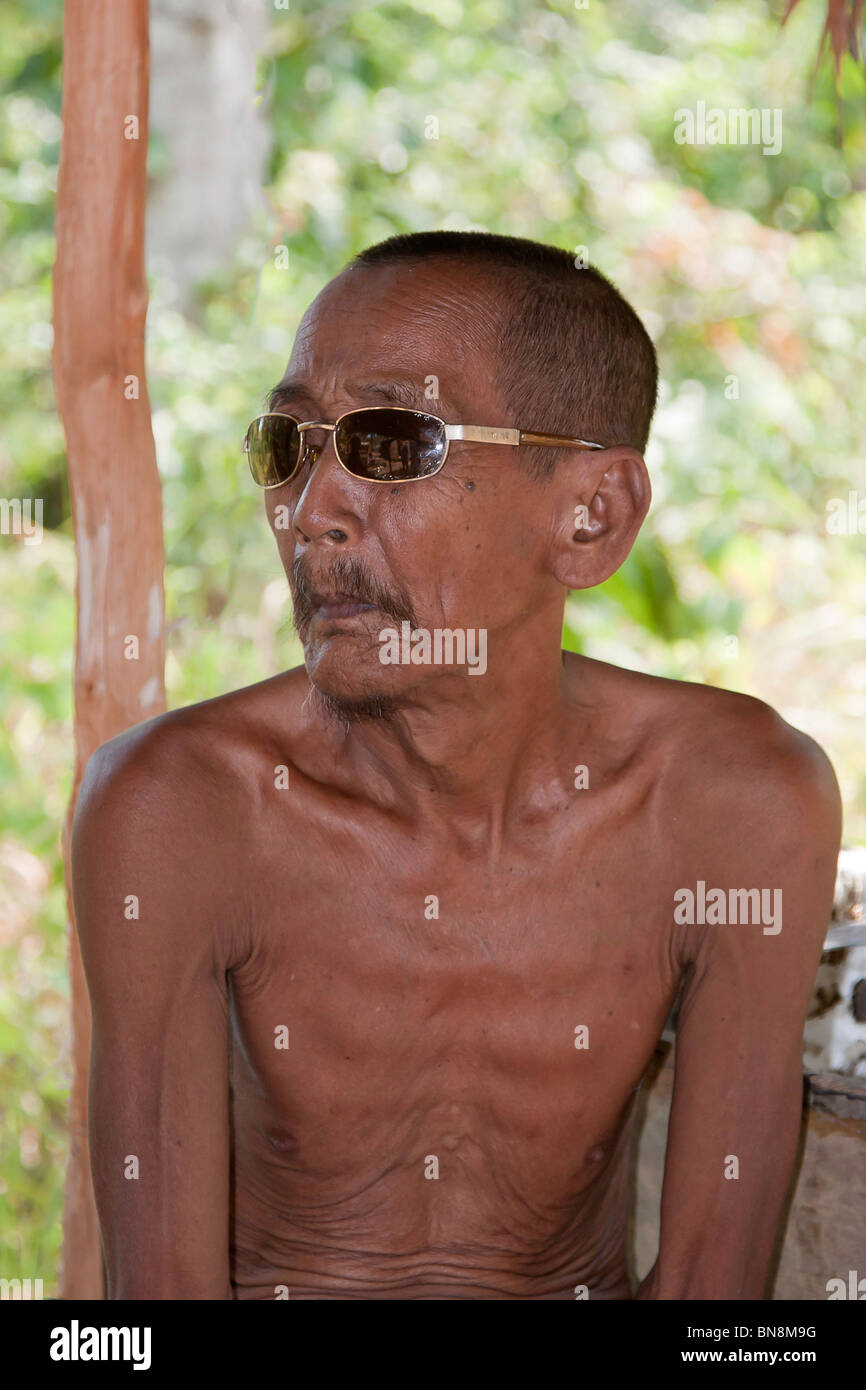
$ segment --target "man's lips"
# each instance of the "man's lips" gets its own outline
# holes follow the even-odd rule
[[[348,618],[367,612],[376,611],[375,605],[366,603],[340,595],[332,596],[317,594],[312,597],[312,616],[324,618]]]

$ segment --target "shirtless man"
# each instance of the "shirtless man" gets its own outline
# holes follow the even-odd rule
[[[823,752],[758,700],[718,689],[654,678],[560,651],[564,598],[607,579],[625,560],[650,503],[643,453],[656,396],[655,355],[639,320],[607,281],[558,250],[479,234],[428,233],[373,249],[324,288],[302,320],[285,377],[268,406],[310,428],[265,416],[247,434],[271,526],[292,590],[305,667],[145,722],[105,744],[89,762],[74,828],[74,902],[93,1007],[90,1139],[111,1298],[146,1299],[761,1299],[799,1134],[802,1026],[830,912],[840,828],[839,790]],[[634,1097],[674,1002],[679,1001],[675,1089],[665,1169],[658,1259],[638,1290],[630,1289],[625,1262],[627,1149]],[[425,443],[419,475],[392,483],[351,473],[364,455],[351,419],[343,437],[325,428],[347,411],[400,406],[468,425],[550,432],[582,441],[571,448],[460,437]],[[487,666],[382,662],[382,632],[485,631]],[[733,921],[704,906],[712,893],[774,908]],[[382,437],[412,431],[386,415]]]

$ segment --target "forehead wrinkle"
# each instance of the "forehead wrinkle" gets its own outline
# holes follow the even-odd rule
[[[369,269],[354,272],[350,280],[338,277],[323,289],[305,313],[297,333],[285,379],[272,394],[272,399],[287,399],[288,381],[311,405],[320,403],[320,394],[313,384],[319,379],[336,382],[341,372],[327,346],[329,339],[339,343],[338,354],[354,379],[346,388],[356,400],[356,383],[373,386],[372,376],[380,376],[398,389],[402,381],[416,396],[396,402],[446,419],[449,423],[502,424],[510,422],[498,386],[497,346],[500,334],[502,299],[495,286],[467,275],[463,266],[454,264],[416,278],[410,271],[382,285],[381,277]],[[407,371],[423,383],[430,374],[437,377],[437,398],[428,399],[414,382],[406,379]],[[333,314],[339,317],[339,331],[335,336],[328,321]],[[390,365],[400,363],[402,375],[391,377]],[[449,273],[452,283],[443,283],[439,270]],[[437,372],[438,362],[448,362],[446,373]],[[353,336],[360,340],[353,350]]]
[[[411,361],[423,377],[431,371],[427,354],[450,361],[458,374],[476,368],[480,360],[487,360],[490,376],[495,373],[503,303],[502,287],[468,270],[461,262],[438,262],[433,265],[390,267],[385,283],[373,268],[358,268],[333,280],[319,295],[303,321],[305,348],[310,351],[310,338],[328,314],[339,315],[340,341],[349,345],[355,322],[364,347],[374,338],[376,352],[388,361]]]
[[[499,333],[499,320],[483,299],[477,298],[469,307],[465,297],[438,296],[414,307],[402,305],[384,324],[378,342],[381,351],[393,359],[404,358],[410,346],[416,359],[424,359],[423,376],[433,369],[425,364],[432,356],[450,361],[454,369],[461,373],[478,365],[479,361],[487,361],[493,366]]]

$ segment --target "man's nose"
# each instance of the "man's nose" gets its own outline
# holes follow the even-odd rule
[[[363,530],[358,489],[363,489],[363,482],[352,478],[341,466],[336,456],[333,432],[313,428],[303,432],[305,451],[300,466],[309,473],[294,513],[293,528],[296,539],[305,544],[321,540],[341,546],[359,541]]]

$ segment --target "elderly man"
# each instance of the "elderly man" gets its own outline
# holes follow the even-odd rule
[[[74,901],[93,1006],[91,1125],[93,1168],[111,1297],[196,1299],[710,1299],[762,1297],[797,1140],[801,1095],[801,1032],[831,905],[841,812],[834,775],[822,751],[757,699],[644,675],[560,650],[565,596],[600,584],[624,562],[650,505],[643,454],[656,398],[656,354],[637,316],[607,280],[556,248],[490,234],[441,232],[394,238],[365,252],[320,293],[302,320],[285,375],[244,444],[291,588],[305,666],[140,725],[105,745],[89,763],[74,830]],[[679,1006],[675,1088],[665,1168],[658,1260],[637,1291],[626,1278],[626,1173],[633,1100],[672,1006]]]

